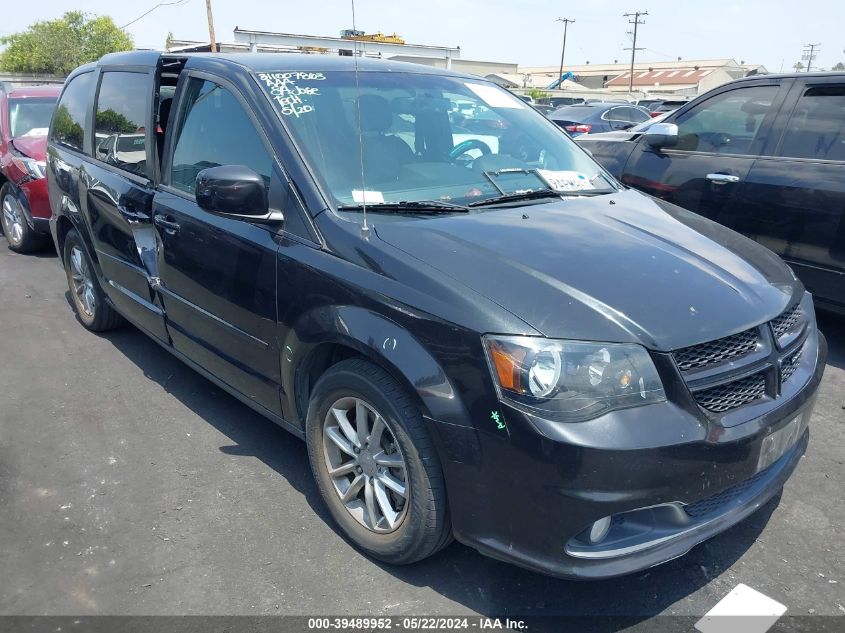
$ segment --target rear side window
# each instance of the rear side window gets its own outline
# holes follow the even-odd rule
[[[733,90],[717,95],[690,109],[676,120],[679,130],[679,141],[674,149],[729,154],[748,154],[764,119],[769,110],[778,90],[778,86],[751,86]]]
[[[90,106],[93,87],[93,72],[88,72],[76,76],[67,84],[57,106],[52,120],[50,140],[57,144],[82,152],[86,133],[86,114]]]
[[[845,85],[827,85],[807,89],[798,102],[788,121],[784,137],[778,154],[783,157],[800,158],[811,158],[821,160],[845,161]]]
[[[204,169],[222,165],[241,165],[251,168],[263,177],[268,188],[272,169],[272,159],[252,122],[236,97],[227,89],[211,81],[191,78],[179,114],[180,124],[171,163],[170,184],[177,189],[194,194],[197,174]]]
[[[101,77],[95,119],[95,130],[94,153],[99,160],[124,170],[141,175],[147,175],[146,127],[149,94],[148,77],[145,73],[122,72],[104,72]]]

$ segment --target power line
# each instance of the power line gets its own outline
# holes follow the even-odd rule
[[[119,28],[124,29],[133,24],[137,22],[151,13],[158,8],[165,6],[181,6],[191,1],[189,0],[174,0],[170,2],[160,2],[133,20],[122,26]]]
[[[807,61],[807,72],[810,72],[813,62],[817,54],[818,49],[820,48],[821,44],[818,43],[814,44],[806,44],[802,54],[802,59]]]
[[[556,21],[564,24],[563,42],[562,46],[559,77],[558,90],[562,87],[561,85],[563,81],[563,71],[564,57],[566,45],[567,29],[569,23],[573,23],[576,21],[574,19],[564,18],[557,18]]]
[[[648,11],[638,11],[636,12],[623,14],[623,17],[629,18],[629,23],[634,25],[633,34],[632,47],[630,48],[631,52],[631,57],[629,83],[629,93],[633,92],[633,76],[636,51],[639,50],[645,50],[636,46],[638,26],[645,23],[639,17],[648,15]],[[627,48],[623,50],[628,50]]]

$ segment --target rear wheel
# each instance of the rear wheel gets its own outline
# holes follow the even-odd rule
[[[0,222],[9,247],[13,251],[21,253],[28,253],[43,247],[46,241],[45,237],[33,231],[27,222],[22,203],[14,189],[7,183],[0,188]]]
[[[71,230],[65,237],[63,259],[70,292],[76,314],[84,327],[95,332],[103,332],[113,329],[122,323],[122,318],[106,300],[103,292],[99,284],[92,264],[82,243],[80,236],[75,230]]]
[[[315,385],[308,410],[306,437],[311,465],[319,490],[333,517],[347,537],[359,548],[375,558],[389,563],[404,564],[420,560],[443,548],[451,539],[451,526],[448,514],[444,481],[438,457],[418,410],[405,390],[381,368],[363,359],[348,359],[330,368]]]

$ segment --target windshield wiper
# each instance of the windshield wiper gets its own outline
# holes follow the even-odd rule
[[[527,200],[561,198],[561,192],[546,188],[541,188],[527,191],[510,193],[469,203],[468,207],[477,207],[503,203],[524,201]]]
[[[378,213],[382,212],[434,214],[451,213],[460,212],[465,213],[470,210],[465,206],[440,200],[425,200],[421,201],[409,201],[363,204],[359,203],[348,205],[342,205],[338,206],[338,211],[363,211],[364,207],[369,211]]]

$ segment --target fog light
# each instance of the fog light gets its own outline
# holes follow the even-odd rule
[[[589,544],[596,544],[602,541],[608,534],[611,524],[611,517],[607,516],[593,523],[584,533]]]

